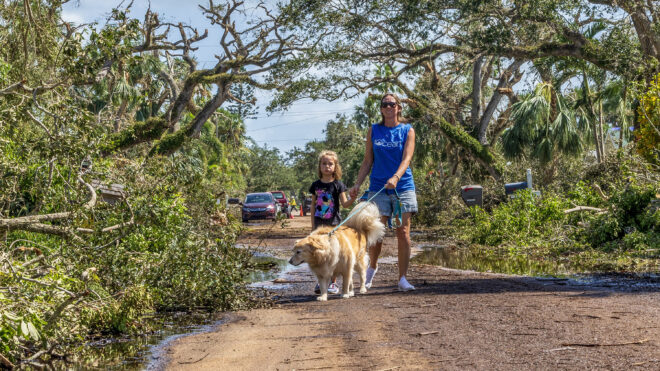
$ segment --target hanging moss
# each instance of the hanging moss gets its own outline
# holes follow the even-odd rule
[[[157,139],[167,130],[168,124],[166,120],[162,118],[151,117],[145,121],[137,122],[131,126],[117,133],[110,135],[105,145],[103,145],[101,149],[102,153],[106,154],[141,143]]]
[[[189,123],[176,132],[164,136],[158,141],[154,145],[150,151],[148,156],[161,155],[170,155],[182,146],[188,137],[189,138],[191,136],[194,129],[194,121]]]
[[[483,145],[475,138],[469,135],[466,131],[459,127],[452,125],[439,115],[429,112],[431,110],[421,105],[411,112],[413,117],[422,118],[429,123],[430,126],[438,129],[450,140],[454,143],[465,149],[484,164],[489,167],[489,172],[496,178],[500,177],[502,172],[502,164],[498,162],[494,155],[490,152],[489,148]]]

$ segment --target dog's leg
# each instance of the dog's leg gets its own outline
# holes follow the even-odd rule
[[[351,297],[355,296],[354,287],[354,282],[352,278],[352,273],[351,275],[351,279],[349,283],[349,296]]]
[[[327,301],[327,292],[329,284],[330,278],[331,277],[327,277],[317,276],[320,288],[320,294],[321,295],[316,298],[318,301]]]
[[[342,298],[349,298],[355,294],[351,295],[352,284],[353,266],[352,262],[351,261],[346,268],[343,274],[342,287]]]
[[[365,285],[366,283],[366,272],[368,263],[367,262],[367,256],[366,254],[359,258],[358,265],[358,273],[360,277],[360,288],[359,292],[362,294],[366,293],[367,289]]]

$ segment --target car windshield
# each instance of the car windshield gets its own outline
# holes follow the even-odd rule
[[[272,193],[273,195],[276,199],[280,199],[284,197],[283,196],[281,193]]]
[[[268,195],[262,194],[256,194],[254,195],[248,195],[247,194],[245,203],[263,203],[272,202],[272,198]]]

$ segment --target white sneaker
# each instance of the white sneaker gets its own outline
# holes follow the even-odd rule
[[[368,267],[366,274],[366,281],[365,286],[367,289],[371,288],[372,284],[372,281],[378,269],[378,267],[377,267],[374,269],[370,267]]]
[[[339,292],[339,288],[336,283],[331,283],[328,288],[327,291],[329,294],[338,294]]]
[[[398,284],[398,290],[404,292],[411,291],[415,290],[415,287],[408,282],[405,277],[406,276],[402,276]]]

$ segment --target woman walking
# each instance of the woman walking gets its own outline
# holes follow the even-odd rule
[[[401,222],[396,228],[398,247],[398,267],[399,273],[398,290],[403,291],[410,291],[416,289],[406,279],[411,250],[410,229],[411,216],[417,212],[417,204],[414,180],[409,166],[414,153],[415,141],[415,132],[410,124],[403,123],[401,114],[402,108],[400,100],[395,94],[387,93],[381,99],[381,111],[382,121],[372,125],[367,134],[365,155],[359,171],[356,183],[350,190],[351,198],[356,199],[360,187],[370,172],[369,198],[384,187],[386,188],[372,200],[379,208],[382,222],[386,223],[389,217],[394,216],[395,221],[399,215],[392,215],[401,210]],[[370,288],[375,274],[378,268],[377,262],[382,248],[382,241],[370,248],[370,265],[367,271],[366,286]]]

